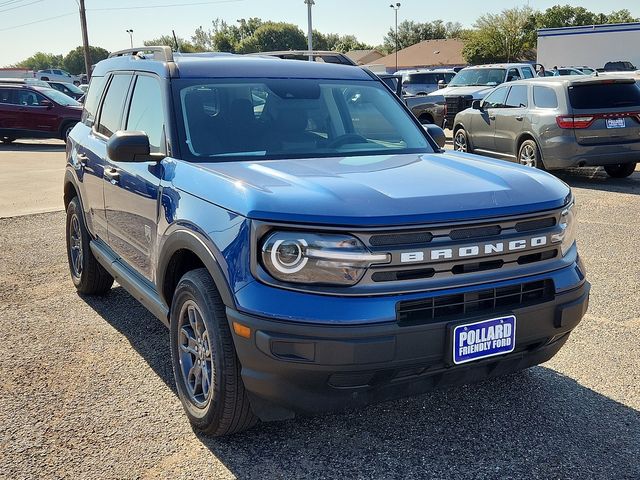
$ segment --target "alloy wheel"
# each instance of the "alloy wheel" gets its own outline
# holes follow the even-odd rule
[[[70,240],[69,245],[72,268],[72,272],[75,277],[80,278],[82,274],[83,264],[83,253],[80,223],[79,219],[77,215],[73,215],[70,224]]]
[[[193,300],[186,300],[181,309],[179,319],[179,348],[180,370],[191,402],[199,408],[205,407],[210,400],[213,392],[212,384],[214,376],[210,336],[200,309]]]
[[[520,152],[520,164],[534,168],[538,167],[537,166],[537,158],[535,150],[533,146],[529,144],[525,144],[522,148]]]
[[[454,142],[454,150],[463,152],[467,152],[467,140],[465,132],[463,130],[459,130],[455,135]]]

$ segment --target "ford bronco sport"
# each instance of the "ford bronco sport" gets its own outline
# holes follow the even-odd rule
[[[444,384],[467,382],[516,371],[549,360],[562,346],[587,309],[589,286],[576,248],[574,199],[568,186],[545,172],[462,153],[442,151],[401,101],[375,75],[356,67],[236,55],[178,55],[161,46],[117,52],[95,66],[81,123],[70,133],[64,189],[68,257],[72,281],[82,294],[107,294],[115,280],[170,328],[170,350],[178,393],[191,424],[210,435],[223,435],[249,428],[259,420],[281,419],[416,394]]]

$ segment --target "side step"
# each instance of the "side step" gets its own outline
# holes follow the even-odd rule
[[[169,328],[169,309],[161,299],[156,290],[149,282],[142,278],[123,263],[121,259],[115,255],[105,244],[98,240],[91,240],[90,247],[95,257],[98,261],[114,278],[117,282],[164,324]]]

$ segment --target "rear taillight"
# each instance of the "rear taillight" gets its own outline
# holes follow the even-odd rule
[[[596,116],[590,115],[576,116],[570,115],[566,115],[564,116],[557,116],[556,119],[557,124],[560,128],[567,129],[581,129],[588,128],[593,122]]]

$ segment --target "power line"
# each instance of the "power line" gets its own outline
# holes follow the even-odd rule
[[[1,13],[13,10],[31,5],[36,3],[40,3],[44,0],[35,0],[25,4],[15,6],[2,10],[0,10],[0,14]]]
[[[183,7],[205,5],[216,4],[231,3],[235,3],[245,1],[243,0],[219,0],[215,1],[208,1],[189,3],[180,3],[174,4],[154,5],[136,6],[122,7],[115,7],[93,8],[87,9],[87,11],[109,11],[124,10],[145,9],[158,8],[179,7]]]
[[[7,0],[9,1],[0,2],[0,7],[8,6],[9,5],[13,5],[17,3],[21,3],[28,0]]]
[[[26,26],[44,22],[73,15],[76,15],[76,12],[70,12],[72,13],[68,13],[56,16],[46,18],[26,23],[0,29],[0,32],[14,29]]]

